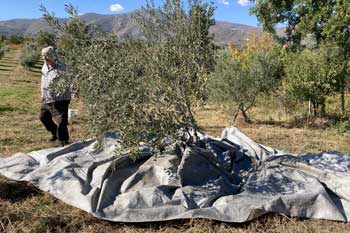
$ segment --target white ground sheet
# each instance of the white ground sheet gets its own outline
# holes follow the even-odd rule
[[[94,152],[94,141],[77,143],[64,147],[31,152],[27,154],[19,153],[7,158],[0,158],[0,174],[13,180],[30,182],[40,189],[51,194],[69,204],[86,211],[101,219],[122,222],[143,222],[190,218],[204,218],[232,222],[245,222],[267,213],[272,212],[293,216],[344,221],[348,222],[350,218],[350,158],[338,152],[325,152],[318,154],[309,154],[295,155],[276,150],[256,143],[235,128],[226,128],[222,134],[222,139],[215,139],[203,134],[200,141],[196,146],[178,147],[155,158],[150,156],[145,148],[135,162],[127,156],[114,157],[116,138],[106,136],[104,151]]]

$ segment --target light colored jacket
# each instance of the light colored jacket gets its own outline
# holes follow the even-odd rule
[[[63,93],[59,93],[55,91],[54,91],[52,86],[54,82],[56,82],[59,78],[59,74],[64,70],[64,66],[61,62],[57,61],[56,61],[52,69],[49,69],[46,63],[45,62],[42,68],[41,89],[41,95],[43,103],[49,103],[61,101],[67,101],[71,100],[71,93],[69,89],[67,90]]]

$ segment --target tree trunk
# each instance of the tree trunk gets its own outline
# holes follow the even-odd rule
[[[247,116],[245,111],[243,110],[242,109],[242,114],[244,118],[245,122],[249,122],[249,118]]]
[[[234,114],[233,119],[234,124],[235,123],[239,113],[239,110]]]
[[[318,104],[315,102],[313,102],[313,113],[314,117],[317,117]]]
[[[244,120],[245,122],[250,123],[251,122],[249,118],[246,113],[247,109],[245,109],[243,108],[245,107],[241,108],[242,116],[243,114]]]
[[[347,72],[346,73],[347,66],[347,62],[349,58],[350,46],[349,42],[350,30],[347,30],[346,33],[346,46],[344,47],[343,54],[343,60],[344,62],[342,68],[343,79],[341,81],[341,111],[343,118],[345,115],[345,93],[348,82],[345,76]]]
[[[320,115],[322,117],[324,117],[326,114],[326,104],[324,100],[320,105],[321,106]]]
[[[342,116],[345,116],[345,88],[342,88],[341,93],[341,112]]]
[[[312,112],[312,103],[310,99],[308,102],[308,109],[307,120],[307,124],[309,124],[310,119]]]

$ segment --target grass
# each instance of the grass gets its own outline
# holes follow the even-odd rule
[[[273,123],[269,122],[265,123],[255,120],[254,123],[245,123],[240,117],[235,124],[234,124],[228,114],[213,107],[207,107],[197,113],[197,119],[204,131],[211,135],[219,136],[223,129],[230,125],[236,125],[240,130],[259,143],[292,153],[316,153],[322,151],[336,150],[346,154],[349,154],[350,135],[346,134],[339,134],[336,129],[331,128],[321,129],[313,127],[295,127],[290,123],[286,122],[283,124],[277,121]],[[251,114],[254,119],[263,119],[262,113],[254,109]]]
[[[130,232],[237,232],[241,233],[260,232],[350,232],[350,224],[330,221],[293,218],[271,214],[244,224],[231,224],[199,219],[140,224],[133,224],[111,223],[97,219],[82,211],[65,204],[51,196],[36,189],[29,184],[16,182],[0,177],[0,232]],[[16,46],[11,49],[0,62],[0,155],[9,156],[19,152],[26,152],[56,146],[45,142],[49,136],[38,119],[40,100],[40,63],[34,69],[26,70],[19,65],[20,47]],[[281,113],[274,113],[265,108],[257,108],[252,111],[252,116],[256,123],[246,124],[240,118],[236,124],[243,132],[258,142],[280,149],[295,153],[310,152],[318,152],[322,150],[338,150],[348,154],[350,139],[347,134],[340,134],[332,129],[327,129],[295,127],[284,119]],[[218,136],[225,127],[232,124],[231,119],[228,114],[212,106],[208,106],[196,113],[197,119],[203,130],[212,135]],[[81,113],[75,123],[69,127],[73,142],[89,135],[86,129],[86,117]],[[80,113],[84,112],[81,103],[75,103],[70,106],[78,109]]]

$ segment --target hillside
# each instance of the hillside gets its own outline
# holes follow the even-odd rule
[[[139,39],[143,37],[143,35],[140,29],[133,20],[134,11],[132,13],[109,15],[90,13],[78,16],[88,24],[93,25],[115,34],[122,38],[134,38]],[[232,42],[236,44],[244,44],[249,34],[253,32],[260,34],[262,32],[259,28],[246,25],[221,21],[217,21],[215,25],[211,28],[211,32],[215,34],[215,42],[219,45],[228,44],[226,43]],[[42,19],[16,19],[4,21],[0,21],[0,34],[9,35],[9,34],[28,35],[34,35],[40,31],[50,31],[50,26]]]

